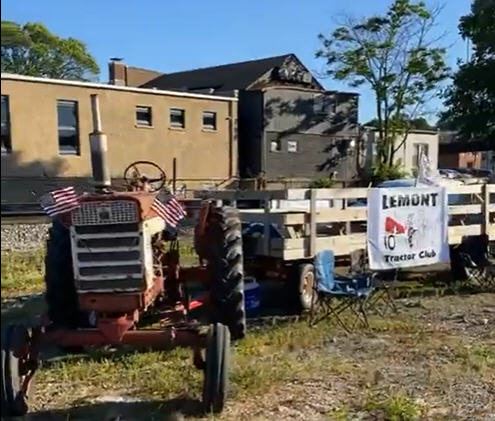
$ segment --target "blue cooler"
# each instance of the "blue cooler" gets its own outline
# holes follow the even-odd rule
[[[260,286],[254,277],[246,277],[244,280],[244,291],[245,309],[247,317],[251,317],[255,316],[258,312],[260,307]]]

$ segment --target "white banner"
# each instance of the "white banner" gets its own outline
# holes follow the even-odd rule
[[[367,236],[370,268],[374,270],[383,270],[428,265],[449,261],[448,230],[448,209],[446,188],[432,186],[430,187],[386,188],[374,188],[370,190],[368,201],[368,211]]]

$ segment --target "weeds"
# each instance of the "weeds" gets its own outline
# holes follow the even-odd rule
[[[395,318],[376,318],[370,323],[370,327],[373,331],[378,332],[402,333],[406,333],[410,334],[419,332],[421,328],[418,324],[413,322],[410,320],[400,319],[395,316]]]
[[[495,369],[495,349],[486,345],[480,345],[476,344],[462,347],[456,351],[456,356],[460,361],[464,368],[470,370],[480,373],[484,372],[488,368]]]
[[[419,420],[422,413],[422,408],[410,397],[404,394],[397,394],[385,398],[371,394],[368,398],[363,408],[368,412],[377,413],[377,416],[386,421],[415,421]]]
[[[329,413],[330,420],[335,421],[352,421],[353,419],[352,415],[350,414],[348,410],[344,409],[339,409]]]

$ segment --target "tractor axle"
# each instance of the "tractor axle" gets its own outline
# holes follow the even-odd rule
[[[183,347],[202,348],[206,346],[206,337],[200,334],[196,328],[180,328],[168,327],[170,328],[158,329],[127,330],[119,335],[115,335],[107,330],[95,329],[79,329],[75,330],[59,328],[47,330],[40,333],[38,337],[39,341],[38,346],[42,347],[45,345],[56,345],[64,347],[95,346],[103,346],[110,345],[115,346],[128,345],[140,349],[169,350],[176,347]]]

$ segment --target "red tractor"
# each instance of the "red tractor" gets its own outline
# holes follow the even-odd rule
[[[2,415],[22,415],[28,412],[31,381],[39,365],[39,354],[44,345],[56,345],[68,349],[89,346],[110,346],[129,345],[143,349],[170,349],[177,346],[192,347],[194,366],[204,371],[203,400],[205,412],[221,412],[226,399],[230,340],[241,338],[245,335],[244,285],[241,222],[235,208],[218,208],[204,201],[195,231],[195,244],[200,263],[198,267],[180,268],[178,242],[175,234],[170,232],[165,221],[153,207],[158,195],[162,194],[166,179],[165,173],[156,165],[149,162],[137,162],[129,166],[124,175],[129,190],[124,192],[112,191],[106,165],[106,137],[101,131],[97,96],[92,95],[92,105],[94,130],[90,137],[95,192],[81,195],[78,207],[55,218],[47,242],[45,265],[47,320],[34,328],[18,324],[2,329],[1,373]],[[204,280],[207,287],[203,295],[191,301],[186,286],[186,280]],[[209,327],[193,319],[190,314],[205,303],[207,311]],[[159,318],[160,328],[144,328],[140,322],[144,316]]]

